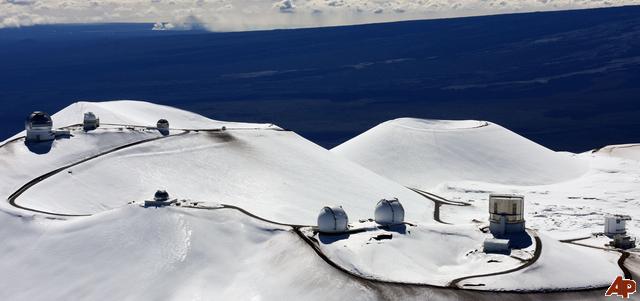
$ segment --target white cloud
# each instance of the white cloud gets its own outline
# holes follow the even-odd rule
[[[292,0],[283,0],[274,4],[274,7],[278,8],[281,12],[293,12],[295,9],[295,5]]]
[[[587,8],[640,4],[640,0],[621,0],[617,1],[603,0],[467,0],[103,0],[0,0],[0,27],[14,27],[54,23],[125,22],[140,22],[157,23],[165,29],[205,28],[218,31],[224,31],[321,26],[368,23],[416,19],[425,19],[519,12]]]

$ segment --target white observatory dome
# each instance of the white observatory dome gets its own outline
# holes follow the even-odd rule
[[[318,228],[320,232],[331,233],[337,233],[344,232],[348,230],[348,217],[344,209],[340,206],[335,206],[333,207],[326,207],[322,208],[318,217]]]
[[[396,197],[392,199],[383,199],[378,202],[376,206],[374,216],[376,223],[383,225],[392,224],[398,224],[404,222],[405,211],[402,205]]]

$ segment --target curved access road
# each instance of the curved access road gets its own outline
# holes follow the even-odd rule
[[[540,258],[542,251],[542,242],[541,240],[535,231],[529,230],[528,232],[534,237],[536,245],[533,257],[529,260],[527,260],[524,264],[514,268],[507,270],[499,272],[490,273],[468,276],[455,279],[449,283],[449,287],[454,287],[461,288],[459,284],[462,281],[470,279],[494,276],[507,274],[522,270],[527,268],[532,265]]]
[[[63,166],[33,179],[22,186],[16,191],[9,196],[7,200],[11,206],[24,210],[44,214],[63,217],[86,216],[91,214],[70,214],[51,212],[23,206],[17,204],[17,198],[27,190],[40,182],[65,170],[86,162],[106,155],[118,151],[145,143],[151,142],[162,139],[184,135],[193,132],[203,131],[204,132],[222,132],[228,130],[263,130],[288,131],[288,130],[277,128],[226,128],[223,130],[222,128],[200,129],[182,129],[170,128],[170,130],[182,131],[178,134],[171,134],[142,140],[119,146],[83,159],[79,161]],[[104,123],[103,125],[157,129],[157,127],[108,123]],[[26,138],[22,136],[8,141],[0,147],[2,147],[8,144]],[[58,129],[63,129],[81,126],[82,124],[69,125]]]
[[[631,254],[628,252],[621,249],[608,248],[595,246],[579,243],[576,241],[585,240],[591,237],[581,237],[581,238],[562,240],[559,242],[571,244],[578,246],[596,249],[607,251],[619,252],[621,255],[617,262],[618,266],[623,272],[625,279],[634,279],[631,272],[624,264],[627,258],[629,258]]]
[[[230,209],[237,210],[246,215],[265,222],[277,225],[291,227],[294,232],[324,261],[331,266],[352,278],[359,281],[365,281],[374,283],[398,285],[410,287],[435,288],[464,289],[455,285],[444,286],[424,283],[397,281],[376,278],[372,276],[368,276],[356,273],[342,266],[334,261],[322,251],[317,240],[304,234],[301,229],[306,227],[315,229],[315,226],[283,223],[267,219],[256,215],[240,207],[232,205],[221,204],[214,207],[196,206],[179,206],[185,208],[207,210],[215,210]],[[529,260],[524,264],[518,267],[500,272],[497,272],[489,274],[475,275],[459,278],[452,281],[452,283],[472,278],[497,275],[506,274],[526,268],[535,262],[540,256],[542,246],[541,242],[536,233],[532,233],[536,241],[536,250],[533,258]]]
[[[115,152],[128,148],[142,144],[172,137],[181,136],[190,132],[188,131],[184,131],[178,134],[174,134],[146,139],[122,145],[100,153],[91,156],[70,164],[58,168],[31,180],[22,186],[7,198],[8,203],[12,206],[23,210],[55,216],[69,217],[78,216],[88,216],[91,214],[69,214],[46,211],[22,206],[17,203],[17,198],[30,188],[46,179],[59,173],[65,170],[86,162],[109,154]]]
[[[470,206],[471,204],[466,202],[454,201],[448,200],[442,197],[435,194],[418,189],[417,188],[407,187],[409,189],[430,200],[434,202],[435,207],[434,208],[433,219],[438,222],[444,224],[452,224],[447,222],[442,221],[440,217],[440,209],[442,205],[461,206]]]

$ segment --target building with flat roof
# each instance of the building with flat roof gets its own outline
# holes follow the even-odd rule
[[[626,230],[626,221],[631,220],[631,217],[627,215],[613,214],[609,215],[605,216],[604,230],[604,234],[612,239],[616,235],[625,235],[627,231]]]
[[[504,236],[508,234],[521,233],[525,232],[524,207],[524,197],[520,195],[504,194],[491,194],[489,198],[489,210],[490,232],[496,237]]]

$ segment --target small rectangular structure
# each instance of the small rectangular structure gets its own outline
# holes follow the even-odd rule
[[[636,244],[636,240],[627,235],[622,235],[618,234],[614,236],[612,241],[610,242],[610,246],[621,249],[628,249],[635,248]]]
[[[70,137],[71,135],[70,130],[65,130],[55,129],[57,130],[53,130],[54,135],[56,138],[63,137]]]
[[[510,252],[510,245],[509,240],[505,239],[488,238],[484,240],[483,248],[484,252],[488,254],[509,254]]]
[[[168,206],[172,204],[177,202],[177,199],[172,199],[174,200],[165,200],[167,201],[159,200],[147,200],[144,202],[144,206],[145,208],[152,207],[161,207]]]
[[[613,238],[617,235],[622,235],[626,234],[626,226],[625,222],[631,220],[631,216],[626,215],[613,214],[615,215],[609,215],[605,216],[604,234],[609,237]]]

